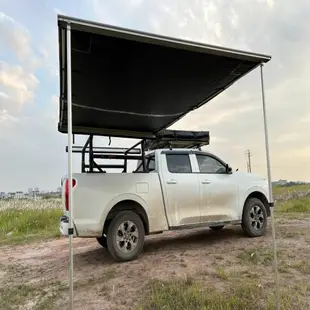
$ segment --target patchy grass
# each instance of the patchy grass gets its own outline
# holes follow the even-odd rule
[[[265,265],[269,265],[272,263],[273,259],[273,253],[271,249],[253,248],[251,249],[246,249],[239,253],[237,257],[242,263],[258,265],[258,264]],[[278,253],[279,255],[279,250]]]
[[[28,209],[20,208],[16,209],[8,208],[9,209],[0,210],[0,245],[14,243],[19,243],[34,240],[49,238],[59,236],[59,229],[58,225],[59,217],[64,213],[60,208],[42,209]]]
[[[303,274],[308,274],[306,275],[310,274],[310,261],[306,260],[302,260],[304,261],[300,261],[291,266],[292,267],[296,269]]]
[[[278,269],[279,273],[285,274],[289,274],[292,273],[291,265],[286,262],[282,260],[279,261]]]
[[[55,198],[51,199],[40,199],[36,200],[30,199],[0,199],[0,211],[2,211],[8,209],[47,209],[62,208],[62,200],[58,198]]]
[[[242,310],[246,309],[251,310],[268,310],[275,309],[274,297],[269,287],[264,288],[255,281],[246,280],[230,283],[225,289],[225,293],[210,286],[205,287],[197,283],[189,283],[183,280],[177,280],[168,282],[156,281],[150,284],[150,288],[142,304],[138,309],[141,310],[160,310],[164,309],[169,310],[179,309],[194,310]],[[301,292],[297,294],[298,289],[294,288],[290,290],[282,291],[281,296],[281,309],[285,310],[302,309],[308,309],[309,305],[304,299]]]
[[[281,204],[279,204],[276,208],[276,212],[280,214],[286,213],[310,213],[310,197],[306,197],[298,199],[290,200],[289,200]]]
[[[224,280],[228,280],[228,275],[224,269],[220,267],[216,267],[215,272],[216,276],[220,279]]]
[[[67,286],[59,281],[55,282],[51,282],[48,284],[34,285],[24,284],[13,286],[6,286],[0,289],[1,296],[0,303],[0,309],[8,309],[6,310],[15,309],[27,309],[44,310],[55,309],[55,304],[59,298],[59,295],[69,289]]]
[[[63,301],[67,302],[68,291],[69,289],[67,281],[46,281],[44,280],[35,284],[29,284],[13,285],[15,284],[6,285],[0,288],[0,309],[4,309],[8,310],[13,309],[26,309],[45,310],[60,309],[59,302]],[[74,291],[77,291],[90,288],[96,289],[99,293],[106,294],[110,289],[108,281],[114,278],[117,275],[114,269],[108,269],[97,276],[87,277],[74,281]]]
[[[278,268],[279,272],[284,274],[284,273],[288,274],[289,273],[293,273],[293,270],[297,270],[299,272],[303,275],[307,276],[310,275],[310,262],[306,260],[302,260],[294,263],[288,263],[284,261],[280,261],[279,264]]]
[[[15,286],[15,287],[8,286],[0,289],[0,296],[1,294],[0,303],[0,309],[5,309],[9,310],[12,309],[16,309],[16,306],[23,305],[27,300],[30,296],[33,297],[35,291],[33,287],[29,285],[24,284],[24,285]]]
[[[282,236],[280,237],[287,238],[298,238],[308,234],[304,231],[297,230],[291,231],[286,228],[286,229],[283,230],[277,229],[277,237]]]
[[[310,191],[310,184],[306,184],[302,185],[286,186],[273,186],[273,194],[276,196],[284,195],[285,194],[289,194],[295,192],[305,192]]]

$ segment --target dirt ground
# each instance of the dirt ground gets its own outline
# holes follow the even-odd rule
[[[199,278],[204,285],[220,289],[228,278],[234,276],[257,278],[258,285],[268,286],[273,291],[272,255],[271,226],[269,221],[269,228],[266,236],[253,239],[245,237],[239,226],[229,226],[220,231],[213,231],[207,228],[193,231],[169,232],[147,238],[143,254],[137,260],[126,263],[115,263],[109,256],[106,250],[101,247],[95,239],[74,239],[74,249],[75,309],[135,309],[143,301],[144,293],[149,282],[154,279],[167,280],[185,277]],[[0,285],[2,292],[5,287],[12,287],[19,284],[21,290],[25,285],[31,290],[20,309],[36,309],[36,305],[46,309],[59,309],[67,308],[68,250],[68,239],[60,239],[26,245],[10,246],[1,247],[0,258]],[[281,287],[308,285],[305,289],[309,290],[310,276],[310,230],[309,219],[295,220],[288,218],[281,218],[276,220],[277,236],[277,244],[279,252],[279,270]],[[9,306],[14,308],[13,303]]]

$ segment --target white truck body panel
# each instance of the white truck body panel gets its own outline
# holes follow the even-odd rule
[[[169,223],[169,226],[175,226],[195,224],[200,223],[201,209],[199,195],[199,182],[196,174],[192,173],[170,173],[167,168],[167,164],[166,157],[158,152],[156,152],[159,159],[160,167],[160,171],[159,175],[161,176],[166,209]]]
[[[74,234],[80,237],[98,237],[102,235],[105,221],[112,208],[122,201],[133,201],[139,204],[146,212],[149,223],[149,234],[177,228],[185,227],[211,223],[232,222],[241,221],[244,203],[249,195],[254,192],[262,193],[268,200],[268,184],[266,180],[252,174],[240,172],[224,173],[201,173],[196,154],[187,154],[191,171],[182,171],[177,173],[169,171],[166,154],[167,150],[157,150],[148,155],[155,155],[155,166],[153,171],[148,173],[73,173],[76,184],[72,190],[73,202],[73,217],[75,229]],[[64,224],[61,229],[63,236],[66,225]],[[204,156],[214,155],[202,152]]]
[[[73,212],[74,223],[79,236],[83,237],[92,236],[100,236],[102,233],[105,219],[112,208],[120,202],[128,200],[134,201],[140,204],[145,210],[148,216],[150,231],[162,231],[168,229],[167,222],[164,210],[163,199],[159,178],[157,173],[120,173],[90,174],[74,173],[73,177],[76,181],[76,185],[73,190],[73,201],[74,205]]]

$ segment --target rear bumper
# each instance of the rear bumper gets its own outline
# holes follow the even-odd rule
[[[61,216],[59,222],[59,226],[60,234],[63,236],[69,236],[69,233],[68,233],[70,225],[69,222],[69,218],[66,216]],[[73,235],[74,237],[77,236],[75,228],[73,224]]]

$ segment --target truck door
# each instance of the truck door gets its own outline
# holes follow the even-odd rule
[[[199,183],[197,173],[193,173],[192,164],[194,154],[182,153],[175,151],[166,151],[161,154],[161,175],[163,192],[165,203],[166,211],[170,227],[175,226],[198,224],[200,221],[201,212],[200,211],[199,188]]]
[[[238,185],[237,180],[234,174],[227,174],[225,165],[214,157],[207,154],[197,154],[196,157],[199,171],[198,175],[201,195],[201,222],[207,222],[231,220],[238,220]]]

